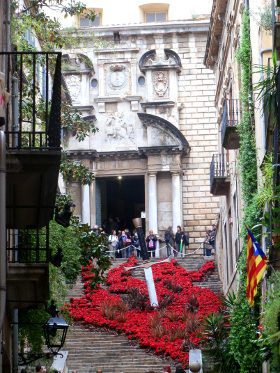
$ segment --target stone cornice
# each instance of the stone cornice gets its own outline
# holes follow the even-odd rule
[[[173,101],[156,101],[152,102],[144,102],[139,104],[144,108],[157,107],[171,107],[175,106],[175,102]]]
[[[171,21],[162,23],[143,23],[123,25],[118,25],[104,26],[92,27],[68,31],[64,31],[64,33],[69,33],[73,36],[77,36],[92,39],[93,33],[97,37],[104,37],[109,36],[111,37],[113,32],[118,32],[122,35],[132,35],[139,34],[143,35],[156,34],[177,33],[196,32],[200,33],[203,32],[207,32],[209,28],[209,20],[187,20],[185,21]],[[118,50],[117,45],[114,50]],[[102,49],[97,52],[103,52]]]
[[[158,155],[163,153],[166,154],[179,154],[182,152],[179,147],[175,145],[173,146],[168,145],[166,146],[158,146],[144,147],[140,147],[136,150],[123,150],[107,152],[99,152],[96,150],[66,150],[65,152],[69,158],[74,159],[110,159],[114,158],[129,159],[137,159],[141,158],[144,159],[152,155]]]
[[[127,95],[129,96],[120,97],[122,96],[113,96],[99,97],[94,99],[95,102],[98,103],[112,103],[122,101],[140,101],[142,98],[142,96],[133,96]]]

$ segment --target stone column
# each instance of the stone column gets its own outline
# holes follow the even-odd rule
[[[82,190],[82,221],[85,225],[86,224],[90,225],[90,192],[89,185],[83,185],[81,186]]]
[[[157,211],[157,181],[156,172],[154,173],[149,174],[148,189],[149,212],[149,230],[153,230],[153,233],[156,234],[158,233]],[[157,246],[155,255],[158,257],[159,255],[158,244]]]
[[[91,198],[90,199],[90,216],[91,226],[93,227],[96,223],[96,180],[94,179],[91,184],[89,189]]]
[[[182,219],[182,214],[181,193],[181,185],[180,174],[179,172],[175,172],[173,173],[172,174],[172,219],[173,231],[176,232],[176,229],[179,224],[181,227]]]

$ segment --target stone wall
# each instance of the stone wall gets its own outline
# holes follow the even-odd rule
[[[218,211],[218,198],[211,195],[210,192],[209,171],[212,154],[217,152],[217,127],[216,110],[214,106],[215,88],[214,73],[210,70],[205,68],[203,64],[203,59],[205,51],[207,33],[201,33],[195,34],[182,35],[179,39],[179,51],[181,58],[183,68],[179,78],[179,97],[184,106],[180,112],[180,128],[182,132],[187,139],[191,148],[189,155],[183,161],[183,170],[184,170],[182,191],[183,193],[183,216],[184,226],[189,233],[190,237],[190,247],[197,247],[197,243],[202,241],[205,236],[205,230],[211,228],[211,225],[216,222]]]

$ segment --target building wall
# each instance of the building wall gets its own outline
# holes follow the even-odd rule
[[[236,54],[240,40],[242,11],[244,5],[242,1],[229,0],[227,2],[216,0],[213,5],[212,12],[212,17],[205,56],[205,60],[206,66],[211,68],[215,74],[214,99],[217,115],[218,153],[224,155],[228,169],[230,186],[226,194],[219,197],[219,216],[217,228],[216,241],[216,253],[220,277],[223,284],[223,289],[226,294],[230,289],[234,289],[236,284],[236,265],[240,252],[241,243],[239,238],[240,224],[242,217],[239,170],[237,165],[238,149],[224,149],[222,143],[221,128],[225,102],[231,100],[238,100],[240,87],[239,72],[239,67],[236,58]],[[211,37],[217,33],[218,44],[215,47],[215,42]],[[220,23],[218,13],[221,13],[222,23]]]
[[[224,153],[228,161],[230,186],[228,193],[220,198],[219,207],[219,219],[216,240],[218,244],[217,257],[219,271],[225,293],[237,287],[237,263],[242,247],[242,243],[239,237],[242,223],[242,206],[241,183],[238,165],[239,149],[224,149],[221,142],[221,126],[225,100],[239,99],[240,85],[240,67],[237,61],[236,55],[240,41],[242,31],[241,27],[243,10],[245,5],[244,1],[230,0],[226,2],[219,0],[215,0],[212,10],[212,17],[205,56],[206,66],[211,68],[215,74],[215,104],[217,111],[219,153]],[[266,64],[271,54],[270,49],[272,44],[271,33],[264,31],[260,26],[258,19],[260,12],[260,2],[250,2],[250,34],[252,49],[252,64],[254,72],[252,76],[253,85],[262,79],[261,73],[256,73],[261,63]],[[265,152],[265,134],[262,104],[257,99],[257,93],[253,92],[256,140],[258,166],[260,166],[264,158]],[[218,46],[211,38],[214,34],[217,38]],[[258,167],[258,177],[261,178],[261,171]],[[223,21],[221,24],[218,16],[219,12]]]
[[[67,148],[70,152],[94,150],[101,151],[137,150],[142,146],[152,146],[153,137],[150,129],[145,129],[137,117],[137,113],[145,112],[167,120],[180,130],[188,142],[190,151],[176,155],[164,154],[129,160],[114,158],[110,160],[95,159],[93,167],[97,177],[121,174],[132,174],[147,175],[152,170],[158,171],[158,233],[162,234],[167,227],[172,224],[171,197],[171,189],[165,194],[167,186],[171,187],[172,172],[179,172],[181,180],[181,197],[182,210],[180,223],[190,235],[190,249],[196,249],[204,239],[206,230],[216,221],[218,212],[218,198],[210,195],[209,170],[212,154],[217,151],[217,124],[214,103],[214,77],[212,71],[204,67],[203,61],[208,29],[208,21],[200,21],[192,20],[165,24],[140,26],[140,25],[101,27],[94,29],[96,39],[100,35],[104,46],[96,50],[95,41],[91,37],[93,29],[75,31],[74,34],[84,38],[83,46],[66,52],[71,56],[81,53],[89,57],[95,70],[85,79],[80,76],[81,89],[75,105],[81,109],[85,115],[96,115],[96,125],[99,129],[98,133],[79,144],[74,138],[68,138]],[[181,71],[169,70],[169,82],[168,93],[162,98],[158,96],[157,100],[174,101],[173,106],[142,107],[142,103],[154,101],[153,83],[150,71],[140,71],[139,60],[147,51],[154,49],[159,53],[165,48],[174,51],[181,59]],[[112,94],[107,85],[107,66],[118,61],[128,66],[129,77],[125,91],[116,93],[117,99],[113,102],[110,98]],[[112,141],[108,143],[108,117],[117,112],[124,113],[122,119],[125,123],[126,133],[136,137],[132,142],[121,140],[117,143],[109,132]],[[94,89],[87,81],[93,78],[98,79],[98,86]],[[136,82],[141,75],[147,80],[145,86],[141,86]],[[113,34],[118,31],[121,39],[118,43],[113,43]],[[147,229],[149,224],[149,209],[146,202]],[[91,224],[95,224],[93,212],[91,212],[92,219]],[[68,87],[73,97],[73,88]],[[171,139],[165,139],[164,145]],[[157,137],[162,137],[157,131]],[[66,83],[68,79],[66,71]],[[131,133],[129,127],[133,127]]]

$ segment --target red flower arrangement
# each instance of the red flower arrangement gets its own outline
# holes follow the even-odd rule
[[[169,263],[165,263],[153,265],[153,273],[159,306],[156,310],[150,307],[146,282],[132,277],[131,271],[124,271],[124,267],[137,265],[137,259],[132,255],[127,261],[116,268],[110,270],[107,277],[107,290],[97,285],[97,288],[92,290],[91,284],[92,270],[92,262],[82,269],[85,296],[75,299],[65,306],[74,320],[79,320],[86,324],[92,324],[96,326],[109,327],[125,333],[129,339],[137,339],[140,346],[151,348],[157,354],[169,355],[184,364],[188,364],[188,350],[199,346],[204,338],[200,331],[200,321],[208,314],[218,312],[221,307],[221,299],[209,289],[193,285],[191,281],[200,281],[207,272],[215,267],[214,261],[208,261],[197,271],[187,272],[184,268],[180,267],[174,259]],[[139,303],[139,298],[143,299],[140,307],[136,308],[135,304]],[[133,297],[135,303],[130,303]]]

